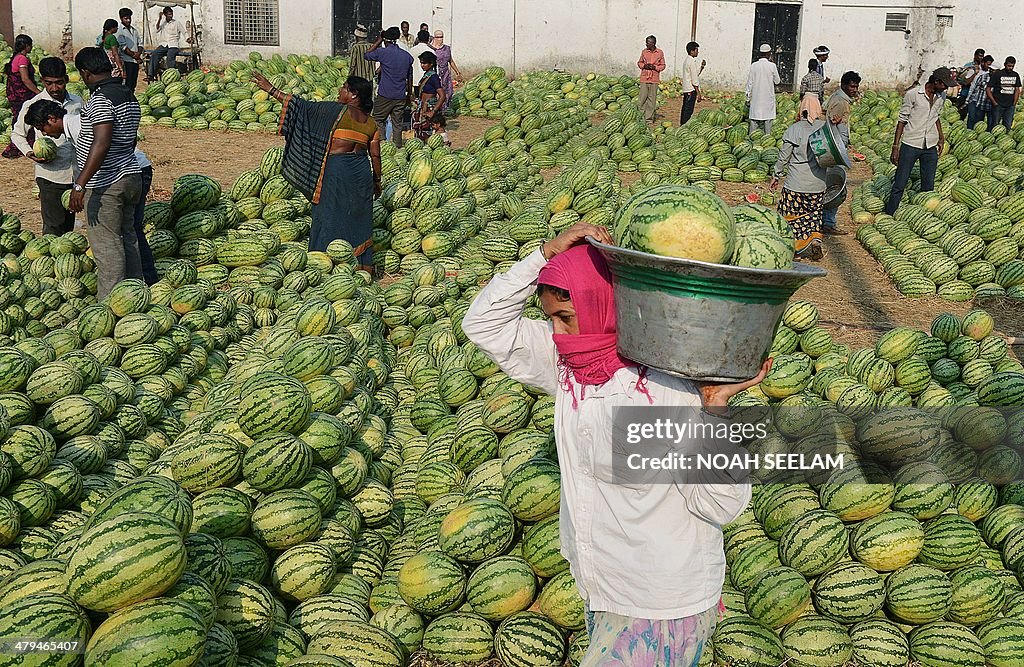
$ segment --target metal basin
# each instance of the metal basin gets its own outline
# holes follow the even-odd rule
[[[823,204],[824,208],[832,209],[837,208],[847,199],[847,170],[839,166],[827,169],[826,174],[826,188]]]
[[[746,380],[757,374],[771,347],[776,327],[792,294],[810,279],[826,275],[824,268],[796,263],[792,270],[763,270],[659,256],[602,244],[589,236],[587,240],[600,251],[607,261],[613,276],[618,332],[618,351],[626,358],[673,375],[696,380],[730,382]]]
[[[838,129],[832,123],[825,121],[822,126],[811,134],[808,141],[810,149],[820,167],[827,168],[839,166],[853,167]]]

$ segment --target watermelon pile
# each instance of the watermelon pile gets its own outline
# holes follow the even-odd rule
[[[899,98],[888,94],[869,95],[858,105],[857,144],[867,156],[877,176],[853,192],[851,206],[856,221],[868,223],[858,228],[857,239],[880,262],[902,295],[912,297],[935,295],[951,301],[992,298],[1024,299],[1024,192],[1019,191],[1024,157],[1018,147],[1024,140],[1024,130],[1019,126],[1009,133],[1001,124],[988,133],[983,123],[970,130],[951,107],[943,115],[947,144],[939,160],[935,192],[916,192],[920,182],[915,177],[893,217],[882,213],[891,188],[895,167],[888,162],[892,129],[898,114]]]
[[[814,305],[793,300],[785,312],[775,342],[773,369],[761,384],[735,397],[734,406],[770,407],[774,414],[774,432],[749,446],[752,452],[837,450],[847,457],[844,469],[810,482],[787,482],[777,472],[763,474],[748,511],[724,530],[729,573],[724,598],[728,615],[715,631],[712,652],[701,660],[706,665],[858,665],[945,667],[949,665],[1016,666],[1024,654],[1024,487],[1020,411],[1001,412],[983,407],[1021,404],[1022,364],[1007,357],[1005,341],[992,335],[993,319],[981,309],[960,317],[940,314],[929,333],[899,327],[883,335],[874,347],[855,350],[834,343],[819,322]],[[925,460],[915,459],[915,451],[929,454]]]

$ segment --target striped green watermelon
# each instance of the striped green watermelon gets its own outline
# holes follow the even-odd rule
[[[67,564],[67,594],[84,607],[98,611],[114,611],[161,594],[172,586],[185,569],[186,552],[181,533],[172,522],[156,514],[139,512],[123,514],[97,524],[86,530]]]
[[[841,559],[848,551],[848,541],[846,528],[841,519],[829,510],[814,510],[793,521],[785,530],[779,540],[779,557],[784,565],[791,567],[805,576],[812,577],[822,573]]]
[[[513,556],[503,556],[490,559],[478,566],[469,577],[466,587],[466,599],[475,612],[492,621],[500,621],[515,613],[528,608],[534,600],[537,589],[536,579],[529,565],[523,559]]]
[[[805,615],[786,627],[781,634],[784,650],[787,657],[795,665],[804,665],[816,667],[841,667],[847,664],[853,653],[853,643],[845,628],[838,623],[821,616]]]
[[[242,579],[232,579],[217,599],[217,613],[216,620],[234,635],[242,651],[259,645],[268,636],[274,625],[274,598],[266,588],[254,582]]]
[[[811,603],[811,589],[804,577],[796,570],[786,567],[769,569],[756,578],[745,595],[746,607],[751,616],[769,626],[777,628],[787,625],[801,615]]]
[[[312,408],[311,398],[308,391],[300,381],[282,374],[270,372],[264,372],[253,377],[243,386],[241,401],[238,408],[238,423],[244,433],[250,437],[254,437],[279,431],[297,434],[302,432],[308,424]]]
[[[27,596],[4,606],[4,612],[0,620],[0,636],[8,640],[14,638],[33,638],[66,641],[76,641],[83,646],[88,640],[91,633],[90,621],[85,612],[72,600],[66,596],[55,592],[38,592],[30,596]],[[74,653],[59,655],[52,653],[45,658],[46,663],[61,667],[79,664],[80,657]],[[15,664],[9,655],[7,660]]]
[[[307,648],[307,655],[322,653],[339,658],[353,665],[372,665],[382,667],[403,667],[405,658],[402,646],[396,638],[385,630],[378,628],[366,622],[351,620],[342,620],[328,623],[320,627],[310,636]]]
[[[439,544],[443,551],[459,561],[470,563],[479,563],[504,552],[510,545],[514,536],[515,520],[509,510],[499,501],[486,498],[476,498],[461,504],[446,516],[440,527]]]
[[[565,571],[550,579],[542,588],[537,598],[537,605],[540,611],[550,618],[559,626],[568,630],[582,630],[585,626],[585,604],[579,594],[575,579],[570,572]]]
[[[866,620],[874,616],[883,607],[885,600],[885,591],[882,577],[870,568],[855,562],[845,562],[836,565],[822,574],[815,580],[812,591],[815,608],[823,615],[834,620],[846,623]]]
[[[440,552],[427,551],[412,557],[402,566],[398,573],[398,588],[402,597],[410,607],[424,614],[435,615],[453,610],[461,604],[464,598],[467,584],[465,575],[458,563],[453,559]]]
[[[503,620],[498,627],[494,637],[495,655],[508,667],[548,667],[561,664],[566,655],[566,639],[557,626],[540,613],[524,611],[512,615]]]
[[[953,587],[946,575],[937,569],[922,565],[908,565],[890,575],[886,582],[886,607],[893,616],[905,622],[920,625],[933,622],[943,617],[950,608]]]
[[[422,646],[425,651],[434,658],[448,662],[474,664],[487,660],[492,655],[494,648],[494,631],[490,623],[482,617],[473,613],[453,612],[439,617],[430,622],[423,634]]]
[[[957,514],[943,514],[925,523],[923,547],[917,557],[918,562],[946,571],[956,570],[973,562],[981,550],[982,542],[980,531],[966,518]]]
[[[308,493],[298,489],[284,489],[270,494],[261,498],[252,514],[252,535],[272,549],[283,549],[300,543],[313,536],[319,528],[322,520],[321,509],[315,498]]]
[[[883,512],[858,524],[850,539],[851,553],[857,560],[878,571],[890,571],[897,570],[913,561],[921,551],[924,543],[924,531],[917,520],[907,514],[899,512]]]
[[[785,655],[782,643],[778,635],[768,626],[745,615],[736,615],[725,619],[717,624],[713,637],[714,659],[717,664],[756,667],[775,667],[783,663]]]
[[[131,605],[111,615],[95,629],[85,649],[85,663],[91,665],[133,664],[195,664],[203,655],[207,632],[204,620],[194,607],[180,599],[158,598]]]
[[[853,658],[861,664],[879,667],[907,667],[910,655],[906,636],[897,625],[885,620],[868,620],[855,624],[850,630],[850,635],[853,645]]]
[[[1020,658],[1024,653],[1024,620],[1011,618],[1001,618],[979,626],[975,631],[984,651],[986,662],[993,667],[1014,667],[1019,664]]]
[[[303,601],[325,592],[329,588],[336,571],[335,556],[330,547],[322,544],[306,543],[288,548],[276,559],[271,569],[271,581],[275,590],[288,599]]]
[[[922,667],[949,667],[961,665],[983,667],[986,663],[984,649],[980,641],[968,627],[952,622],[939,621],[922,626],[909,634],[910,655]]]
[[[946,619],[972,627],[980,625],[995,619],[1003,607],[1005,596],[1003,584],[1000,578],[983,566],[973,566],[959,569],[950,576],[952,588],[951,604]]]

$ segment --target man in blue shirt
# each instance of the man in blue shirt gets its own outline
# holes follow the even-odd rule
[[[363,57],[367,60],[380,63],[380,80],[372,114],[383,135],[389,116],[395,131],[392,137],[394,144],[399,148],[403,146],[401,129],[404,109],[412,104],[412,71],[413,57],[396,43],[401,34],[399,27],[392,27],[382,33]]]

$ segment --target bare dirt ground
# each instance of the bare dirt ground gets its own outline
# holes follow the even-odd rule
[[[839,214],[840,227],[850,232],[848,236],[831,236],[826,239],[826,258],[820,263],[828,272],[827,276],[812,281],[798,291],[797,296],[815,303],[821,312],[823,325],[831,329],[844,342],[862,345],[872,343],[880,331],[896,326],[908,326],[927,329],[937,313],[951,312],[961,315],[975,305],[949,302],[938,298],[907,299],[898,293],[882,269],[854,238],[855,227],[848,204],[841,207]],[[282,138],[270,135],[200,131],[191,132],[158,127],[143,128],[145,139],[140,145],[154,164],[155,183],[149,197],[154,200],[167,199],[175,179],[185,173],[201,173],[216,177],[227,188],[242,171],[255,167],[266,148],[282,145]],[[0,209],[18,214],[27,228],[39,232],[41,225],[37,200],[31,194],[33,164],[22,158],[0,162]],[[463,148],[499,121],[465,117],[452,119],[448,127],[454,148]],[[999,303],[985,303],[985,307],[996,317],[1000,331],[1007,336],[1024,338],[1024,309]],[[732,204],[742,203],[744,196],[756,190],[757,186],[750,184],[718,183],[718,194]],[[656,122],[678,123],[681,99],[663,101]],[[851,188],[871,177],[870,168],[859,163],[850,173],[849,184]],[[621,174],[624,182],[635,180],[637,174]],[[697,109],[715,106],[705,101]]]

